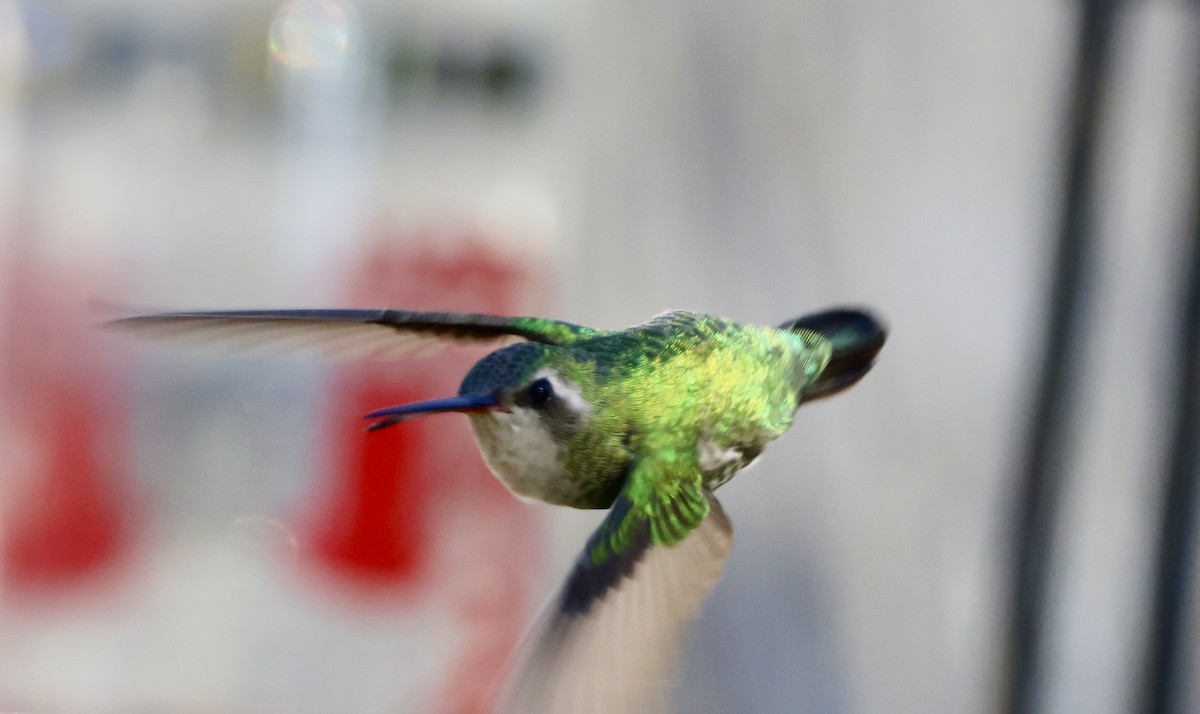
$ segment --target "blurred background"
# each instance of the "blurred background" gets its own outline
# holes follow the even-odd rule
[[[130,712],[485,712],[508,652],[601,516],[517,502],[484,469],[463,418],[443,417],[364,437],[360,415],[374,408],[450,393],[479,352],[463,351],[384,364],[324,364],[302,355],[274,359],[144,346],[94,328],[126,309],[378,306],[540,314],[612,329],[679,307],[768,325],[837,303],[870,305],[889,321],[892,336],[873,374],[845,396],[808,407],[760,464],[721,491],[738,539],[725,579],[693,628],[677,704],[680,712],[987,712],[1007,706],[1016,543],[1030,534],[1022,519],[1037,405],[1048,389],[1041,365],[1057,328],[1048,307],[1074,205],[1083,205],[1088,246],[1063,370],[1074,377],[1065,407],[1047,421],[1054,437],[1040,590],[1029,711],[1116,713],[1138,708],[1150,624],[1173,399],[1172,355],[1189,240],[1200,16],[1189,3],[911,2],[428,0],[79,1],[0,0],[0,711]],[[1078,98],[1085,7],[1110,13],[1106,69],[1089,105]],[[1176,710],[1200,710],[1196,625],[1182,620]],[[1067,189],[1082,117],[1097,120],[1082,204]],[[1175,579],[1194,602],[1189,553]]]

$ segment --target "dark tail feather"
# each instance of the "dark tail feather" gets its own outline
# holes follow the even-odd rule
[[[780,325],[780,329],[795,331],[806,330],[815,332],[830,340],[833,346],[833,353],[829,363],[815,383],[806,388],[801,396],[801,401],[805,402],[833,395],[851,386],[861,379],[871,368],[877,355],[885,343],[887,334],[882,322],[866,311],[852,308],[837,308],[801,317]]]

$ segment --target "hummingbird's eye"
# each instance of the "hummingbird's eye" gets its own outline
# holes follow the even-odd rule
[[[528,389],[528,397],[531,405],[536,407],[544,405],[553,397],[553,389],[549,380],[545,378],[541,378],[534,381]]]

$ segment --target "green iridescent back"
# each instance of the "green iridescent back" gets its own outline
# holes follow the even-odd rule
[[[547,365],[580,386],[594,406],[587,428],[568,443],[560,455],[565,471],[578,480],[581,489],[595,494],[594,508],[608,507],[622,486],[637,512],[646,515],[659,503],[673,503],[669,519],[650,519],[654,542],[675,543],[708,513],[700,487],[714,488],[725,482],[742,464],[736,460],[717,473],[704,473],[700,459],[706,446],[715,454],[736,452],[750,460],[769,442],[789,429],[802,391],[817,378],[830,357],[830,344],[813,332],[790,332],[735,323],[717,317],[692,313],[667,313],[639,326],[617,333],[599,333],[547,357]],[[642,471],[630,480],[627,475],[636,467]]]

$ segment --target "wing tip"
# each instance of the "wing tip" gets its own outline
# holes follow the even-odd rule
[[[515,651],[500,693],[500,712],[527,714],[539,712],[666,711],[671,690],[676,686],[683,631],[698,614],[720,578],[732,547],[732,526],[720,503],[708,491],[704,492],[711,505],[709,514],[688,538],[672,546],[658,545],[643,548],[646,558],[634,559],[632,572],[614,581],[619,585],[604,591],[605,596],[592,600],[588,612],[568,612],[562,608],[567,586],[552,601]],[[571,577],[582,564],[577,560]]]

